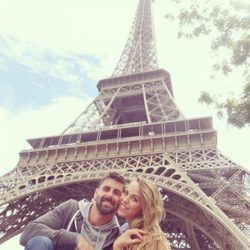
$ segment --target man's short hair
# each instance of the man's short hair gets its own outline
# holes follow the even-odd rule
[[[113,172],[106,174],[99,182],[98,187],[100,187],[105,180],[108,179],[112,179],[123,184],[124,186],[126,182],[124,178],[124,177],[119,174],[115,172]]]

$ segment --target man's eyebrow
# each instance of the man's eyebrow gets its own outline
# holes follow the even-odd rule
[[[118,189],[114,189],[115,192],[119,191],[117,192],[122,193],[122,191]]]

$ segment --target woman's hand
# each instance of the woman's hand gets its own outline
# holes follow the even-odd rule
[[[129,229],[126,231],[116,239],[113,245],[113,250],[121,250],[123,247],[137,244],[141,243],[143,240],[143,236],[148,233],[145,232],[145,231],[138,229]]]

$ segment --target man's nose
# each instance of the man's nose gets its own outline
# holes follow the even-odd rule
[[[112,197],[112,192],[108,192],[106,195],[107,200],[108,199],[111,199]]]
[[[112,191],[110,191],[106,194],[106,198],[111,199],[115,198],[114,197],[114,195]]]

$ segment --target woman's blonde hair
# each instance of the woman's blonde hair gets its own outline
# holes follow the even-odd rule
[[[138,217],[133,220],[131,224],[131,228],[139,228],[144,230],[149,233],[144,236],[143,242],[138,245],[131,246],[127,249],[148,250],[169,250],[170,248],[167,241],[166,237],[161,229],[159,224],[165,217],[165,213],[163,205],[163,200],[159,191],[154,183],[146,179],[139,178],[135,180],[139,183],[139,186],[141,195],[142,209],[142,213]]]

